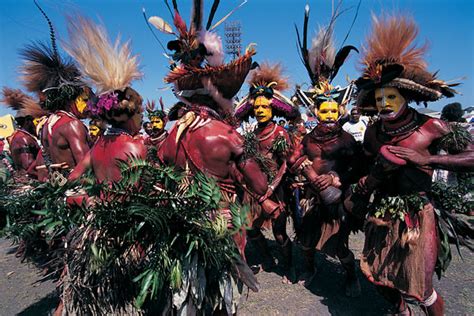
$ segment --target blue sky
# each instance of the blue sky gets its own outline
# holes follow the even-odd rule
[[[474,0],[362,0],[359,16],[346,43],[360,48],[370,29],[372,12],[377,14],[382,11],[391,12],[395,10],[414,17],[420,28],[419,38],[420,42],[427,40],[430,48],[426,59],[432,72],[439,70],[439,79],[450,80],[465,77],[458,90],[463,94],[451,99],[446,99],[430,104],[430,108],[440,110],[446,103],[458,101],[465,107],[474,105]],[[67,39],[64,14],[83,14],[103,23],[113,39],[119,32],[123,39],[131,39],[133,52],[139,55],[145,79],[133,83],[133,87],[142,94],[144,98],[157,99],[162,96],[167,106],[171,106],[175,100],[170,90],[162,90],[167,87],[163,82],[163,78],[167,72],[167,61],[162,55],[162,51],[144,23],[141,12],[142,7],[146,7],[148,15],[159,15],[171,23],[171,19],[163,1],[133,0],[64,0],[60,1],[48,0],[38,0],[54,23],[58,38]],[[309,27],[311,38],[320,26],[327,23],[331,14],[331,0],[249,0],[247,4],[237,11],[228,21],[240,20],[242,26],[244,46],[252,42],[257,44],[255,60],[259,62],[266,61],[282,63],[292,84],[301,84],[309,81],[305,70],[298,57],[295,41],[294,23],[302,26],[305,3],[309,3],[311,10]],[[32,41],[49,41],[47,24],[31,0],[1,0],[0,5],[0,85],[21,88],[17,72],[20,62],[18,51]],[[344,85],[346,76],[352,79],[359,77],[357,66],[360,56],[352,54],[333,83]],[[336,45],[341,43],[351,23],[354,9],[341,16],[336,25]],[[223,0],[213,21],[218,20],[241,2],[236,0]],[[189,20],[191,1],[178,1],[181,13]],[[343,7],[355,7],[358,1],[344,1]],[[157,32],[161,40],[165,43],[173,37]],[[212,1],[208,0],[205,4],[205,20]],[[0,106],[0,116],[8,112],[6,108]],[[223,35],[223,25],[217,30]]]

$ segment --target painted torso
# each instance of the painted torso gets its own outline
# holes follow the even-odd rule
[[[52,163],[56,164],[65,162],[71,169],[82,159],[89,149],[86,126],[78,119],[71,114],[63,111],[59,111],[49,117],[42,130],[41,142],[46,152],[48,153]]]
[[[348,172],[351,165],[351,160],[354,159],[357,143],[351,135],[340,128],[338,133],[327,139],[323,136],[322,138],[316,136],[315,132],[319,125],[302,139],[303,153],[308,156],[308,159],[312,161],[312,167],[317,174],[325,174],[331,171],[336,171],[338,175],[343,176]]]
[[[92,169],[97,180],[100,182],[118,181],[121,177],[120,169],[117,165],[117,160],[122,160],[126,161],[131,156],[137,157],[142,159],[146,159],[146,149],[141,139],[135,138],[127,134],[121,134],[119,135],[104,135],[99,138],[91,150],[91,161]]]
[[[364,141],[364,149],[371,157],[376,157],[382,145],[395,145],[415,150],[423,154],[435,154],[436,150],[435,145],[437,140],[448,132],[447,125],[442,121],[434,118],[430,118],[424,115],[419,114],[419,124],[415,129],[405,134],[398,136],[392,136],[385,133],[381,121],[379,121],[367,129]],[[430,168],[422,168],[407,164],[396,169],[388,175],[389,179],[380,190],[389,194],[407,194],[417,192],[425,192],[430,189],[433,170]]]

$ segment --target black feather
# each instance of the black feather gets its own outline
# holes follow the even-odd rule
[[[335,57],[334,63],[329,80],[330,82],[334,78],[335,78],[339,70],[339,69],[343,64],[352,49],[358,53],[359,53],[358,49],[353,46],[349,45],[341,48],[337,53]]]
[[[202,18],[203,4],[202,0],[195,0],[193,1],[192,20],[191,18],[192,24],[193,26],[196,31],[202,29]]]
[[[34,2],[37,7],[40,11],[47,21],[50,31],[50,36],[52,48],[53,53],[57,56],[58,54],[55,36],[55,34],[52,22],[51,21],[44,11],[37,2],[38,1],[34,0]]]
[[[220,1],[221,0],[214,0],[213,4],[210,11],[207,24],[206,26],[206,30],[209,30],[210,26],[211,27],[213,19],[219,5]]]
[[[179,13],[177,2],[176,0],[172,0],[173,7],[175,11]]]

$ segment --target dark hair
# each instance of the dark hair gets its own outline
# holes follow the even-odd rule
[[[455,102],[453,103],[447,104],[447,105],[443,107],[441,114],[441,119],[450,122],[465,122],[467,121],[463,118],[464,112],[460,103],[459,102]]]
[[[142,126],[144,127],[142,128],[146,128],[146,126],[152,123],[149,121],[145,122],[144,122]]]

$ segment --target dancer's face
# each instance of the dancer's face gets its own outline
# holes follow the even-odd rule
[[[337,102],[331,101],[326,101],[322,103],[321,104],[317,112],[317,117],[320,122],[325,123],[334,123],[338,120],[339,116],[339,106]]]
[[[100,132],[100,128],[94,125],[90,125],[89,128],[89,134],[94,137],[98,136]]]
[[[386,87],[382,88],[375,89],[375,96],[376,106],[381,118],[389,120],[397,118],[404,108],[406,104],[406,100],[400,93],[398,89],[393,87]]]
[[[150,118],[150,119],[152,126],[153,129],[161,131],[163,128],[164,127],[164,123],[162,119],[161,118],[157,116],[154,116]]]
[[[258,96],[255,100],[253,108],[254,112],[254,115],[256,119],[259,123],[263,123],[267,122],[271,120],[273,116],[271,104],[270,100],[263,96]]]

